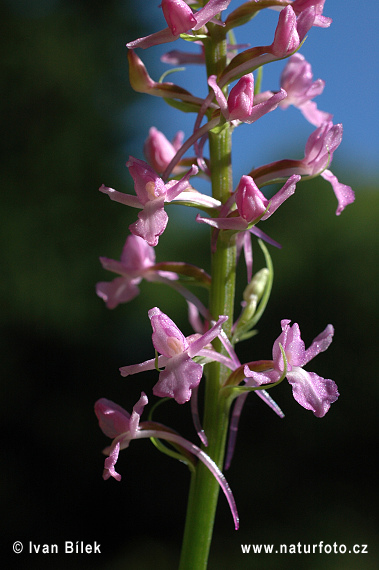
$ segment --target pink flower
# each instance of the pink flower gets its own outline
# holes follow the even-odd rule
[[[180,181],[173,180],[165,183],[147,163],[131,156],[126,165],[134,180],[136,196],[132,196],[118,192],[103,185],[100,187],[100,191],[107,194],[111,199],[133,207],[142,208],[142,211],[138,215],[138,220],[129,226],[130,231],[135,235],[139,236],[146,240],[149,245],[156,246],[160,236],[166,228],[168,220],[168,216],[164,209],[164,202],[170,202],[189,187],[189,178],[193,175],[197,174],[198,169],[194,164],[184,177]]]
[[[155,266],[155,250],[145,240],[135,235],[129,235],[123,248],[120,261],[116,261],[105,257],[100,257],[100,261],[104,269],[117,273],[122,276],[115,279],[111,282],[101,282],[96,285],[96,294],[106,302],[107,308],[112,309],[116,307],[121,303],[125,303],[131,300],[139,294],[138,284],[144,279],[148,281],[157,281],[161,278],[173,280],[179,278],[176,274],[171,272],[158,270]]]
[[[265,114],[277,108],[278,104],[286,97],[286,92],[282,89],[279,93],[273,94],[266,100],[254,105],[254,78],[252,74],[247,74],[242,77],[232,89],[227,101],[222,90],[217,83],[215,75],[211,75],[208,80],[208,83],[213,90],[218,104],[224,117],[229,121],[237,120],[246,123],[250,124],[254,122]]]
[[[332,325],[328,325],[324,331],[314,339],[312,345],[306,350],[300,335],[300,330],[298,324],[290,325],[290,320],[285,319],[281,321],[282,332],[273,345],[273,352],[272,369],[266,372],[258,372],[252,371],[247,364],[243,370],[247,378],[251,378],[254,385],[259,385],[277,382],[281,377],[285,369],[285,365],[280,347],[280,344],[285,352],[287,363],[286,376],[292,388],[294,398],[304,408],[312,411],[316,417],[322,417],[326,414],[330,407],[339,397],[338,389],[334,381],[320,377],[316,373],[304,371],[303,367],[316,356],[327,349],[332,341],[334,330]]]
[[[353,191],[350,187],[339,182],[335,175],[327,168],[332,161],[334,152],[341,143],[343,130],[342,124],[333,125],[331,121],[324,123],[313,132],[308,139],[305,148],[305,157],[301,160],[283,160],[266,165],[253,170],[250,174],[254,179],[258,185],[267,184],[272,180],[279,178],[298,174],[304,176],[314,177],[320,175],[331,184],[338,202],[338,206],[335,214],[339,216],[346,206],[354,201],[355,197]]]
[[[278,209],[281,204],[295,192],[296,184],[301,178],[298,174],[290,177],[284,185],[271,199],[267,199],[258,188],[252,177],[244,175],[241,178],[233,197],[227,204],[229,208],[229,213],[225,218],[222,211],[219,218],[203,218],[197,215],[197,221],[201,223],[206,223],[216,228],[239,231],[244,231],[251,228],[257,221],[267,219]],[[237,206],[237,210],[233,210],[232,208],[234,201]]]
[[[315,19],[315,8],[311,7],[301,12],[298,19],[291,5],[287,5],[280,13],[272,44],[271,45],[259,46],[251,48],[235,56],[230,62],[218,78],[218,85],[221,89],[243,75],[250,73],[264,64],[288,57],[298,49],[300,44],[313,24]]]
[[[319,174],[331,184],[338,202],[338,206],[336,211],[336,215],[340,214],[348,204],[354,202],[355,198],[354,192],[350,187],[339,182],[335,175],[331,171],[326,168],[333,159],[333,154],[340,144],[342,140],[342,133],[343,131],[342,124],[333,125],[333,122],[326,122],[313,132],[306,143],[305,152],[305,156],[301,163],[306,173],[312,176]]]
[[[175,155],[182,143],[184,134],[181,130],[175,136],[171,144],[163,133],[154,127],[150,127],[148,138],[147,138],[144,145],[144,152],[148,162],[157,173],[162,174]]]
[[[300,14],[304,11],[310,8],[315,10],[315,17],[313,25],[316,26],[325,28],[330,26],[332,22],[331,18],[322,15],[325,0],[294,0],[291,5],[293,9],[298,16]]]
[[[214,17],[228,7],[232,0],[209,0],[205,6],[196,12],[192,12],[187,3],[182,0],[162,0],[162,10],[169,27],[145,37],[139,38],[125,45],[130,49],[138,47],[145,49],[160,44],[175,41],[181,33],[187,32],[191,29],[197,31],[209,22],[220,25],[225,25],[220,21]]]
[[[108,456],[105,460],[103,476],[105,480],[112,477],[120,482],[122,476],[116,472],[115,467],[120,451],[128,447],[132,440],[147,438],[153,438],[162,439],[173,443],[187,463],[194,465],[197,459],[203,462],[218,482],[226,497],[232,513],[236,531],[239,526],[238,512],[232,492],[223,474],[212,459],[196,446],[169,428],[161,424],[151,421],[139,423],[144,408],[148,402],[147,396],[142,392],[140,398],[133,408],[131,415],[119,405],[105,398],[99,399],[95,404],[95,413],[98,419],[100,428],[105,435],[113,439],[112,444],[102,451]]]
[[[229,366],[231,360],[206,346],[220,334],[223,323],[227,320],[227,316],[220,316],[218,321],[203,335],[193,335],[186,338],[172,320],[165,314],[161,312],[159,308],[155,307],[148,312],[153,330],[152,340],[155,349],[162,355],[158,357],[158,367],[166,367],[160,372],[158,382],[152,391],[156,396],[174,398],[180,405],[190,400],[192,390],[200,383],[203,368],[201,364],[192,360],[196,356],[201,356],[213,360],[217,360]],[[126,366],[119,369],[123,377],[143,371],[155,369],[156,363],[155,358],[139,364]]]
[[[131,415],[121,407],[109,400],[102,398],[95,403],[95,413],[99,421],[99,425],[104,434],[115,440],[111,446],[103,451],[110,456],[105,461],[103,477],[105,480],[112,476],[120,482],[121,476],[115,471],[114,466],[117,461],[120,450],[128,447],[131,440],[137,437],[139,429],[139,420],[145,406],[148,402],[147,396],[141,392],[141,397],[135,405]],[[120,438],[121,434],[125,436]]]
[[[291,104],[298,108],[309,122],[318,127],[323,123],[332,119],[332,115],[317,109],[317,104],[310,100],[323,92],[325,82],[320,79],[313,82],[313,75],[311,66],[299,52],[291,56],[282,73],[281,78],[281,86],[287,93],[287,97],[280,104],[281,108],[286,109]]]

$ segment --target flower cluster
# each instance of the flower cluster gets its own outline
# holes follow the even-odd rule
[[[112,200],[138,210],[137,219],[131,225],[119,261],[100,257],[103,268],[118,275],[113,281],[97,283],[96,292],[110,310],[138,296],[141,280],[162,283],[172,288],[187,300],[193,333],[186,337],[171,318],[156,306],[148,311],[152,332],[151,358],[139,364],[128,364],[119,368],[122,377],[153,370],[158,376],[152,390],[153,397],[174,399],[180,406],[190,402],[194,426],[204,446],[208,445],[208,434],[214,441],[223,434],[206,433],[202,427],[197,405],[198,389],[206,370],[218,370],[216,405],[231,415],[225,468],[229,466],[234,450],[239,418],[247,395],[253,391],[282,418],[283,413],[266,390],[287,378],[296,402],[319,418],[323,417],[339,396],[336,384],[304,369],[310,360],[329,347],[335,330],[329,324],[306,350],[298,324],[285,319],[281,321],[282,332],[273,344],[271,360],[260,360],[241,363],[236,352],[236,344],[253,336],[257,332],[254,328],[266,307],[271,291],[273,275],[272,262],[265,243],[282,247],[261,229],[261,223],[277,212],[280,206],[293,195],[300,181],[320,176],[331,184],[338,203],[337,216],[355,199],[352,189],[339,181],[329,168],[342,139],[342,124],[333,124],[331,113],[319,110],[314,99],[323,92],[326,83],[320,79],[314,80],[311,67],[299,50],[313,26],[328,28],[332,19],[323,15],[324,0],[250,0],[234,8],[232,0],[209,0],[203,7],[191,0],[162,0],[161,7],[167,28],[127,43],[131,86],[137,91],[162,98],[177,109],[195,114],[193,131],[187,138],[180,130],[171,142],[154,125],[150,128],[144,147],[145,160],[131,156],[125,164],[133,180],[135,194],[128,194],[103,185],[99,189]],[[264,121],[267,113],[278,113],[293,105],[315,129],[309,136],[302,159],[283,159],[257,167],[242,175],[234,190],[230,169],[215,182],[218,163],[231,153],[227,149],[214,151],[217,145],[209,145],[209,157],[204,156],[207,142],[228,134],[241,125]],[[104,478],[122,479],[114,468],[120,451],[136,439],[166,440],[175,449],[167,453],[184,461],[194,471],[198,459],[210,470],[225,493],[238,529],[238,515],[232,493],[221,471],[222,455],[216,460],[205,452],[166,426],[152,421],[140,422],[140,416],[149,399],[143,391],[131,415],[115,403],[103,398],[96,402],[95,409],[101,430],[114,441],[105,450]],[[178,204],[201,210],[194,220],[211,227],[212,276],[203,269],[181,261],[157,262],[155,249],[170,220],[165,207]],[[201,97],[171,82],[154,80],[135,51],[178,40],[192,42],[195,52],[172,50],[161,58],[169,64],[195,64],[206,65],[208,96]],[[233,29],[247,22],[266,7],[279,11],[276,28],[271,31],[271,44],[252,47],[236,44]],[[236,261],[243,248],[247,269],[247,280],[240,317],[233,321],[234,289],[228,283],[235,279]],[[281,74],[279,90],[262,91],[257,71],[268,63],[288,59]],[[267,265],[253,275],[253,238],[258,238]],[[225,53],[222,66],[212,58],[209,46],[222,36]],[[218,186],[211,196],[195,189],[199,175]],[[191,285],[200,285],[211,292],[208,307],[191,290]],[[266,197],[262,187],[279,182],[282,187],[270,198]],[[234,251],[228,258],[228,268],[217,261],[227,251]]]

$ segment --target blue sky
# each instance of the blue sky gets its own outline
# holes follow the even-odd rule
[[[341,178],[341,182],[349,183],[348,177],[353,176],[356,183],[363,177],[374,182],[378,167],[378,151],[379,147],[378,116],[379,68],[376,55],[379,51],[379,41],[377,31],[379,20],[379,8],[377,0],[367,0],[363,3],[351,0],[325,0],[324,15],[331,17],[334,21],[328,29],[312,27],[301,52],[312,65],[314,79],[320,78],[326,81],[324,93],[316,99],[319,108],[334,114],[334,123],[343,123],[344,133],[342,144],[334,156],[334,165],[347,170],[345,179]],[[235,132],[233,152],[238,176],[252,167],[283,158],[301,158],[305,143],[313,128],[295,108],[286,111],[278,110],[264,117],[252,126],[242,126]],[[129,140],[126,145],[126,152],[139,156],[143,138],[147,135],[149,126],[154,125],[170,138],[181,128],[189,136],[195,115],[185,115],[171,109],[160,100],[141,96],[132,112],[144,117],[138,140]],[[237,42],[248,42],[251,46],[271,44],[279,13],[271,10],[264,10],[248,24],[235,30]],[[180,40],[174,43],[138,51],[153,78],[157,79],[169,67],[159,61],[161,54],[171,49],[183,49],[185,43]],[[174,73],[168,79],[191,90],[195,94],[203,94],[205,82],[203,69],[199,66],[188,66],[186,73]],[[263,89],[278,90],[280,73],[285,65],[284,61],[264,66]],[[146,0],[151,6],[141,17],[149,20],[151,33],[166,26],[157,0]],[[243,0],[232,0],[231,8],[241,4]],[[125,38],[129,41],[136,38]]]

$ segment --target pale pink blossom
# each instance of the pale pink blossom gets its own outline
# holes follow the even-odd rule
[[[144,153],[147,161],[158,174],[162,174],[175,155],[182,143],[184,135],[183,131],[178,131],[175,136],[172,142],[167,139],[163,133],[154,127],[150,127],[149,134],[144,144]]]
[[[267,199],[259,189],[256,184],[253,178],[247,175],[243,175],[234,194],[228,203],[229,209],[225,217],[222,212],[218,218],[204,218],[197,215],[197,221],[201,223],[206,223],[218,229],[241,231],[249,230],[253,225],[260,220],[266,220],[278,209],[280,205],[294,193],[296,188],[296,183],[302,178],[298,175],[294,175],[290,177],[284,185],[271,199]],[[234,202],[237,206],[237,210],[233,209]]]
[[[291,4],[291,6],[297,15],[310,8],[315,10],[315,16],[313,24],[314,26],[321,27],[325,28],[330,26],[332,22],[332,19],[323,15],[323,9],[325,0],[294,0]]]
[[[306,350],[300,334],[299,324],[290,325],[290,320],[285,319],[281,321],[282,332],[273,345],[272,369],[265,372],[258,372],[252,371],[247,364],[244,369],[245,376],[259,386],[277,382],[282,376],[286,368],[286,376],[292,388],[294,398],[304,408],[312,411],[316,417],[322,417],[326,414],[330,407],[339,397],[337,386],[333,380],[323,378],[312,372],[305,371],[303,367],[316,356],[327,349],[332,341],[334,330],[332,325],[328,325],[324,331],[314,339],[310,347]],[[286,357],[286,366],[285,364],[280,346],[282,347]]]
[[[227,8],[232,0],[209,0],[205,6],[197,11],[193,12],[183,0],[162,0],[162,7],[168,27],[164,29],[145,37],[139,38],[125,45],[130,49],[138,47],[145,49],[157,45],[174,41],[183,33],[192,30],[197,31],[211,21],[213,24],[224,25],[221,21],[214,17]]]
[[[146,240],[149,245],[156,246],[160,236],[166,228],[168,220],[168,216],[164,209],[164,204],[172,201],[190,186],[189,178],[198,173],[198,168],[193,165],[186,175],[178,181],[174,180],[165,183],[147,163],[131,156],[126,164],[133,178],[136,196],[124,194],[103,185],[100,187],[100,191],[108,195],[113,200],[134,207],[143,209],[138,215],[138,220],[129,226],[130,231],[135,235],[139,236]]]
[[[115,467],[120,451],[128,447],[132,440],[151,438],[162,439],[173,443],[182,454],[183,460],[194,465],[197,459],[203,462],[217,480],[227,499],[233,518],[236,531],[239,526],[239,519],[236,504],[231,490],[224,476],[214,461],[206,454],[196,446],[166,426],[152,421],[139,422],[144,408],[148,402],[146,394],[142,392],[140,398],[133,408],[131,415],[119,405],[105,398],[99,399],[95,404],[95,413],[98,419],[100,428],[105,435],[113,439],[112,444],[102,451],[107,457],[104,463],[103,479],[107,481],[111,476],[120,482],[122,476],[116,472]]]
[[[303,176],[314,177],[320,175],[331,184],[338,202],[338,206],[335,214],[339,216],[346,206],[354,202],[355,196],[351,187],[340,183],[334,174],[327,168],[332,162],[334,153],[342,141],[343,128],[341,124],[332,125],[334,124],[330,121],[324,123],[313,132],[308,139],[305,148],[305,157],[301,160],[292,160],[288,159],[282,160],[268,164],[253,170],[250,174],[258,185],[268,184],[278,178],[287,177],[296,174]]]
[[[287,96],[284,100],[280,102],[280,108],[285,109],[292,105],[298,108],[309,122],[318,127],[323,123],[332,119],[332,115],[323,111],[318,110],[316,104],[312,99],[323,92],[325,82],[320,79],[313,81],[313,75],[311,66],[300,53],[294,53],[289,59],[281,75],[281,88],[287,92]]]
[[[148,311],[153,330],[152,340],[154,348],[162,356],[158,356],[158,366],[165,369],[160,371],[158,383],[154,387],[153,392],[156,396],[174,398],[180,405],[190,400],[192,389],[199,385],[203,371],[203,365],[193,360],[194,356],[202,356],[212,361],[217,360],[231,367],[230,360],[207,346],[210,342],[219,335],[222,328],[222,324],[227,320],[227,316],[220,316],[218,321],[207,331],[202,335],[193,335],[186,337],[168,316],[156,307]],[[139,364],[120,367],[120,374],[125,377],[142,371],[155,369],[156,363],[155,358]]]
[[[286,97],[286,93],[283,89],[279,92],[271,95],[267,100],[254,104],[254,78],[252,74],[247,74],[242,77],[232,89],[227,100],[222,90],[217,83],[217,79],[215,75],[211,75],[208,79],[208,83],[213,90],[218,104],[223,115],[229,122],[235,120],[250,124],[261,118],[265,114],[277,108],[280,102]]]
[[[298,49],[306,34],[312,26],[315,18],[315,9],[312,7],[304,11],[297,17],[291,5],[288,5],[280,12],[277,26],[275,32],[273,42],[269,45],[253,47],[235,56],[223,71],[218,79],[218,85],[221,89],[243,75],[250,73],[263,65],[288,57]]]
[[[105,269],[121,275],[111,282],[101,282],[96,285],[96,294],[105,301],[107,308],[112,309],[116,307],[121,303],[125,303],[136,297],[139,293],[138,285],[144,278],[148,281],[172,280],[178,278],[177,274],[167,271],[163,271],[155,267],[155,252],[153,247],[149,245],[146,241],[138,236],[132,234],[128,236],[122,251],[120,261],[118,261],[104,257],[100,257],[100,261],[104,269]]]

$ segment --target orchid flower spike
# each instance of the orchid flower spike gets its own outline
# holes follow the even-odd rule
[[[198,31],[209,22],[219,25],[225,25],[220,21],[214,17],[229,6],[231,0],[209,0],[205,6],[194,13],[184,0],[162,0],[161,4],[164,17],[165,17],[168,27],[160,31],[125,44],[130,50],[139,47],[145,49],[152,46],[175,41],[181,34],[191,30]]]
[[[276,382],[282,377],[285,367],[281,346],[285,354],[287,370],[286,376],[292,388],[294,398],[305,409],[313,411],[315,416],[321,418],[326,414],[332,404],[338,399],[339,395],[337,386],[333,380],[323,378],[312,372],[307,372],[302,367],[321,352],[325,351],[331,344],[334,332],[333,325],[328,325],[313,341],[310,347],[306,351],[303,340],[301,339],[299,325],[296,323],[290,326],[290,320],[285,319],[281,321],[282,332],[273,345],[273,352],[272,369],[265,372],[254,372],[246,365],[244,369],[245,376],[253,381],[252,385],[263,385]]]
[[[313,75],[311,66],[300,53],[296,53],[289,58],[281,76],[281,86],[287,93],[287,97],[278,105],[283,109],[288,108],[291,104],[298,108],[309,122],[318,127],[322,125],[325,121],[329,121],[333,118],[331,114],[318,110],[315,102],[311,101],[314,97],[322,93],[325,85],[324,81],[320,79],[313,81]]]
[[[218,353],[207,345],[220,334],[223,323],[227,320],[227,316],[220,316],[218,321],[207,331],[203,335],[197,334],[185,337],[173,321],[156,307],[148,312],[153,330],[152,340],[154,348],[160,355],[157,360],[158,367],[165,369],[160,371],[158,381],[153,390],[154,395],[161,397],[172,397],[181,405],[191,399],[192,389],[199,385],[203,371],[203,365],[193,360],[195,356],[205,357],[203,364],[208,361],[220,361],[231,369],[234,365],[229,358]],[[121,367],[120,374],[125,377],[129,375],[148,370],[156,369],[156,359],[151,359],[140,364]]]
[[[107,194],[113,200],[137,208],[142,208],[142,210],[138,215],[139,220],[129,226],[130,231],[135,235],[142,237],[150,245],[155,247],[158,243],[159,237],[166,228],[168,220],[168,216],[164,209],[164,203],[171,202],[190,186],[189,178],[198,172],[197,166],[193,165],[184,177],[180,181],[173,180],[165,183],[147,163],[131,156],[126,164],[134,180],[136,196],[132,196],[118,192],[113,189],[103,186],[100,187],[100,191]]]
[[[196,446],[167,427],[152,421],[139,423],[144,408],[148,402],[147,396],[142,392],[140,398],[133,408],[131,415],[119,405],[105,398],[99,399],[95,404],[95,413],[98,419],[100,428],[105,435],[113,439],[112,444],[103,450],[104,454],[108,456],[105,460],[104,465],[103,479],[107,481],[111,476],[120,482],[122,476],[116,472],[115,467],[120,451],[128,447],[131,441],[136,439],[151,438],[162,439],[170,442],[186,456],[191,457],[190,461],[196,461],[196,458],[203,462],[218,482],[226,497],[230,507],[236,530],[239,526],[239,519],[236,504],[231,490],[223,474],[212,459]]]
[[[162,271],[155,267],[155,252],[153,247],[140,237],[132,234],[128,236],[122,251],[120,261],[118,261],[104,257],[100,257],[100,261],[104,269],[105,269],[121,275],[111,282],[99,282],[96,286],[96,294],[105,301],[107,308],[112,309],[116,307],[121,303],[125,303],[136,297],[139,293],[138,285],[143,278],[148,281],[172,280],[178,279],[178,274],[168,271]]]

